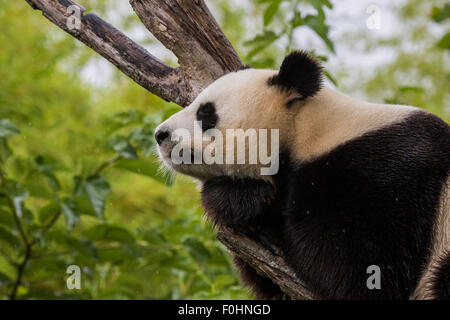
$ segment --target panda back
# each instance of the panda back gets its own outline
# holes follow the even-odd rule
[[[329,152],[309,161],[298,161],[287,179],[290,186],[287,198],[286,229],[289,246],[287,257],[302,276],[306,278],[312,288],[318,288],[318,295],[328,298],[365,298],[406,299],[412,294],[429,259],[433,240],[433,230],[438,219],[443,187],[449,175],[450,143],[450,128],[444,121],[429,113],[418,110],[410,113],[402,120],[369,132],[341,144]],[[381,290],[369,290],[366,286],[367,268],[372,265],[379,265],[383,279]]]

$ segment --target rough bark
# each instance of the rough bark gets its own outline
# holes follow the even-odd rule
[[[189,88],[186,92],[188,101],[192,101],[205,87],[216,79],[230,71],[234,71],[242,67],[242,62],[203,1],[194,0],[129,0],[132,7],[148,30],[170,50],[175,54],[179,61],[184,81]]]
[[[274,244],[270,238],[261,236],[255,237],[243,231],[228,227],[221,227],[218,232],[217,238],[234,254],[238,256],[245,261],[262,275],[270,279],[280,287],[283,292],[293,299],[304,300],[318,299],[309,290],[305,284],[295,274],[291,267],[283,260],[282,256],[281,249]]]
[[[35,9],[40,10],[47,19],[82,42],[107,59],[121,71],[140,85],[161,98],[185,106],[189,104],[203,88],[224,74],[240,68],[243,64],[230,43],[211,14],[203,0],[130,0],[131,5],[143,23],[156,38],[175,54],[179,61],[180,66],[176,68],[167,65],[156,58],[121,32],[94,14],[84,14],[85,9],[72,0],[25,0]],[[232,252],[248,263],[263,275],[270,278],[288,295],[297,299],[310,299],[314,297],[283,259],[280,251],[270,239],[250,236],[245,232],[229,228],[221,228],[218,233],[218,238]],[[81,26],[77,29],[70,29],[66,23],[70,15],[68,8],[74,5],[82,9]]]

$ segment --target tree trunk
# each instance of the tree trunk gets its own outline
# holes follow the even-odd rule
[[[130,4],[145,26],[163,45],[174,53],[179,62],[179,67],[175,68],[163,63],[114,27],[94,14],[84,14],[85,10],[82,6],[71,0],[25,0],[35,9],[40,10],[47,19],[88,46],[108,60],[131,79],[155,95],[184,107],[190,104],[202,89],[224,74],[242,67],[242,62],[210,12],[203,0],[130,0]],[[257,237],[248,232],[231,228],[219,228],[217,237],[231,252],[245,261],[264,276],[269,278],[275,283],[289,296],[296,299],[310,299],[314,297],[283,259],[281,251],[263,232]],[[68,23],[68,18],[73,19],[73,8],[78,8],[81,13],[78,28]]]

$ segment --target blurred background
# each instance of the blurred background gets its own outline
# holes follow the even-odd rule
[[[215,231],[202,217],[198,187],[192,179],[180,176],[167,176],[160,171],[154,148],[153,131],[156,125],[181,108],[165,102],[138,86],[91,50],[49,22],[22,0],[0,1],[0,299],[244,299],[252,297],[240,286],[227,251],[215,238]],[[290,0],[206,0],[207,4],[245,63],[258,68],[277,68],[287,52],[294,49],[307,49],[323,61],[327,72],[327,84],[347,94],[374,101],[414,105],[431,111],[448,121],[450,117],[450,18],[450,5],[447,1],[389,0],[368,1]],[[127,0],[79,0],[81,5],[110,22],[168,64],[176,65],[176,58],[156,41],[133,13]],[[70,265],[80,266],[80,288],[69,289],[66,282],[71,275],[65,272]]]

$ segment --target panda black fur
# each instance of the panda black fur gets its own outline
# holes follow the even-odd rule
[[[180,172],[202,180],[202,204],[209,218],[217,224],[232,225],[269,225],[283,248],[285,258],[318,297],[329,299],[450,299],[450,214],[449,210],[450,128],[447,123],[427,112],[411,107],[366,104],[322,87],[321,64],[304,52],[294,52],[285,58],[279,72],[261,71],[246,69],[224,77],[206,89],[190,106],[161,125],[156,132],[172,132],[175,128],[192,126],[185,121],[197,119],[199,110],[206,105],[213,108],[214,127],[249,127],[280,128],[282,150],[279,173],[269,179],[256,175],[252,169],[217,166],[209,168],[204,165],[175,165],[169,160],[170,142],[158,139],[160,155],[167,165]],[[235,263],[240,270],[244,283],[251,287],[257,298],[279,298],[283,296],[279,288],[269,280],[259,275],[241,259],[235,257]],[[369,290],[366,285],[367,269],[372,264],[381,268],[381,290]],[[256,120],[254,114],[257,107],[261,111]]]

